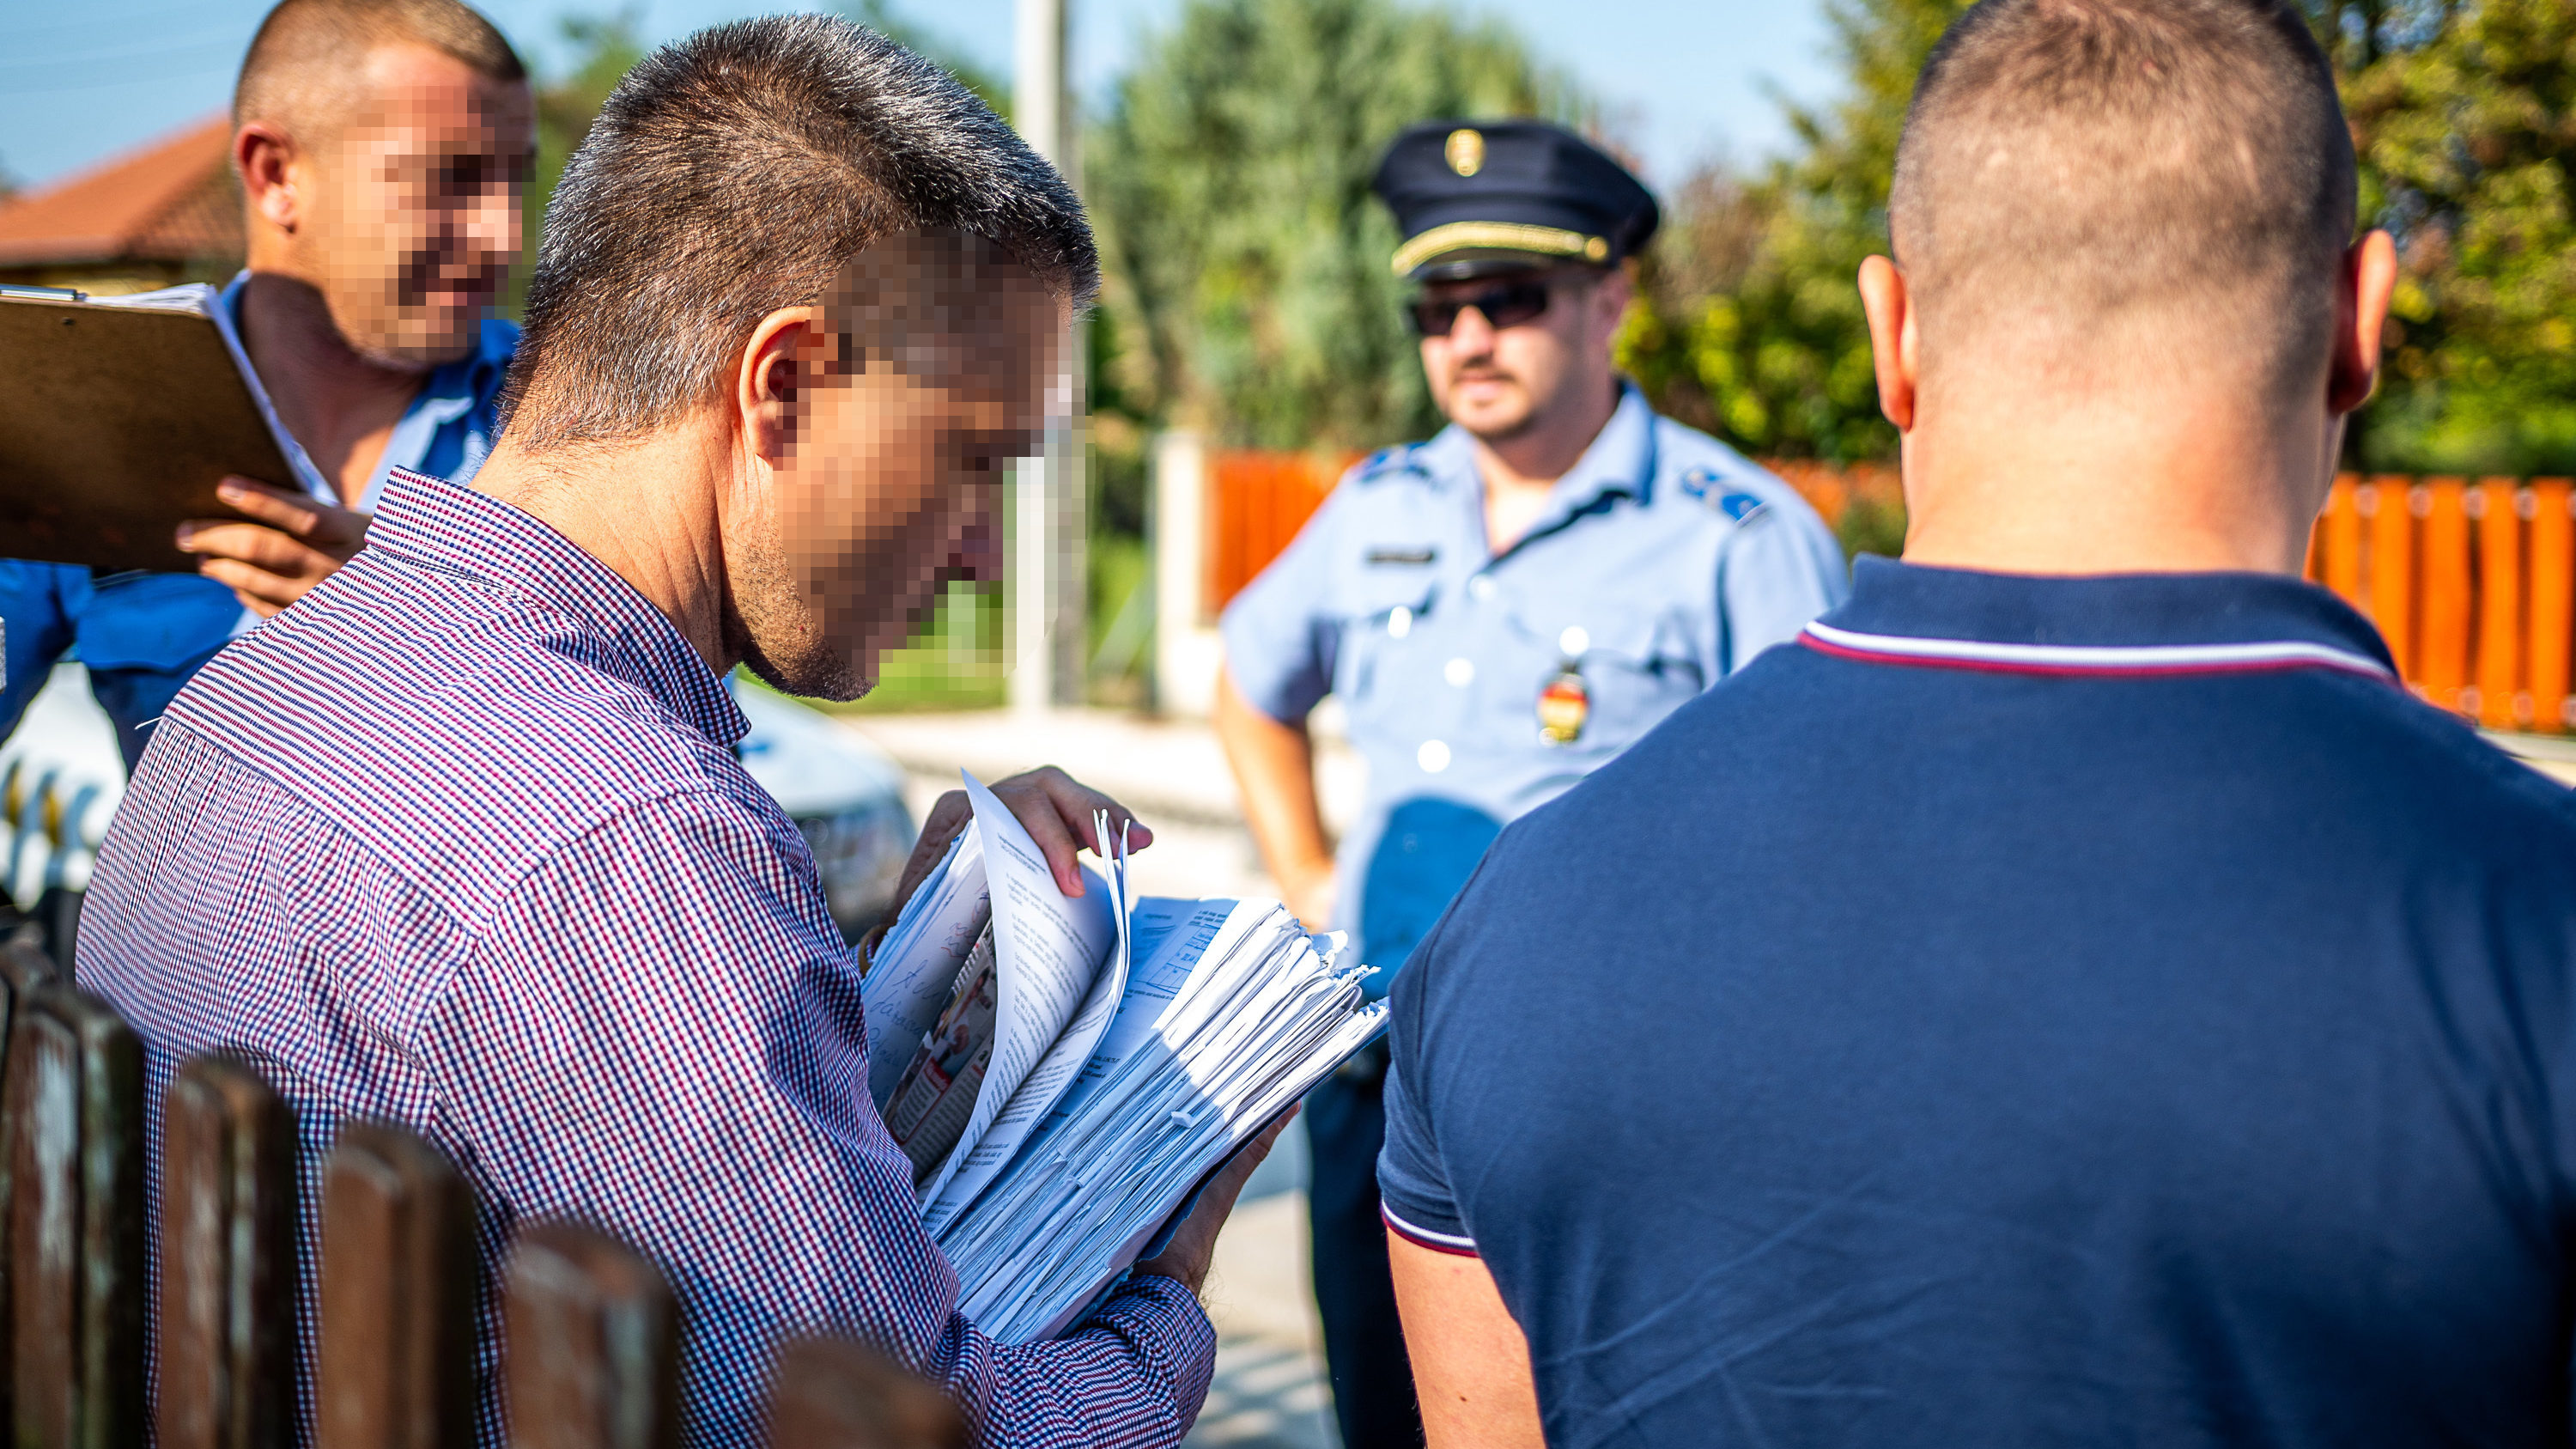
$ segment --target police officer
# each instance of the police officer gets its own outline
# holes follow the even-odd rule
[[[1428,442],[1382,451],[1348,474],[1288,549],[1227,608],[1217,720],[1262,855],[1295,909],[1312,924],[1353,930],[1379,990],[1462,885],[1503,824],[1566,790],[1681,705],[1843,598],[1848,572],[1832,536],[1792,489],[1713,439],[1658,416],[1612,363],[1613,343],[1634,288],[1627,266],[1658,226],[1657,202],[1627,170],[1581,138],[1548,123],[1425,124],[1397,138],[1374,179],[1403,236],[1392,265],[1419,288],[1409,307],[1430,389],[1451,425]],[[1324,1084],[1307,1101],[1314,1276],[1338,1418],[1350,1449],[1419,1444],[1421,1431],[1388,1272],[1374,1168],[1383,1134],[1380,1055]],[[1317,808],[1306,716],[1327,693],[1339,696],[1369,779],[1364,809],[1333,858]]]

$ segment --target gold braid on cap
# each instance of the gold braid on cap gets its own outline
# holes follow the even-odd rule
[[[1402,277],[1433,257],[1453,250],[1486,249],[1527,252],[1547,256],[1580,257],[1596,262],[1605,261],[1609,252],[1606,239],[1550,227],[1498,222],[1455,222],[1432,228],[1404,242],[1393,255],[1393,272]]]

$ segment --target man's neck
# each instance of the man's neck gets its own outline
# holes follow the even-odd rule
[[[1497,440],[1475,439],[1475,458],[1483,485],[1488,545],[1495,556],[1507,552],[1537,520],[1557,482],[1580,462],[1614,414],[1622,392],[1615,378],[1571,388],[1561,403],[1512,436]]]
[[[2312,430],[2303,418],[2286,427],[2237,400],[2175,398],[2157,406],[2051,414],[2043,407],[1983,417],[1922,417],[1904,441],[1904,478],[1910,518],[1904,558],[1909,562],[2001,572],[2065,575],[2236,570],[2296,574],[2303,568],[2311,523],[2322,502],[2341,432],[2319,411]]]
[[[244,346],[287,432],[301,444],[317,469],[337,487],[344,505],[355,507],[380,462],[391,432],[426,382],[423,373],[372,361],[351,348],[331,317],[321,295],[309,284],[278,273],[253,270],[244,287],[239,315]],[[285,486],[293,480],[269,480]]]
[[[728,465],[726,451],[685,426],[607,450],[579,449],[534,456],[514,446],[506,433],[472,483],[478,490],[535,517],[624,579],[669,620],[713,672],[724,675],[740,660],[732,629],[721,505]]]

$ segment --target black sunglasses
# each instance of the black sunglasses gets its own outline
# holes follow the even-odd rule
[[[1553,289],[1546,278],[1501,283],[1470,294],[1436,299],[1427,297],[1409,303],[1408,312],[1414,331],[1425,337],[1449,336],[1461,311],[1471,307],[1478,311],[1492,328],[1501,329],[1532,322],[1547,312]]]

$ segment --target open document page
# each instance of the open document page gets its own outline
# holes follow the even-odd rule
[[[971,825],[953,841],[945,858],[918,887],[878,947],[862,987],[862,1005],[869,1038],[869,1092],[882,1111],[954,991],[959,971],[977,942],[988,933],[991,913],[980,834]]]
[[[1127,870],[1123,837],[1112,840],[1106,815],[1095,818],[1096,838],[1110,844],[1110,902],[1114,912],[1115,934],[1110,953],[1096,974],[1079,1009],[970,1147],[957,1155],[954,1170],[925,1202],[924,1221],[933,1233],[986,1187],[1063,1097],[1092,1058],[1122,1005],[1129,982]],[[1091,894],[1098,894],[1099,881],[1086,875]]]
[[[958,972],[948,1003],[932,1025],[881,1112],[888,1129],[912,1162],[916,1189],[939,1170],[965,1132],[990,1064],[998,1016],[998,985],[992,932],[987,924]]]
[[[1062,896],[1034,843],[1001,803],[969,777],[974,819],[880,943],[863,992],[870,1034],[870,1093],[914,1163],[925,1225],[959,1272],[964,1310],[989,1334],[1014,1344],[1051,1336],[1072,1325],[1120,1279],[1211,1171],[1384,1028],[1384,1004],[1370,1004],[1340,936],[1314,937],[1277,901],[1134,899],[1129,892],[1124,843],[1097,820],[1108,879],[1086,870],[1083,897]]]
[[[896,1138],[915,1159],[924,1204],[969,1159],[1041,1059],[1067,1037],[1118,941],[1123,914],[1108,882],[1086,869],[1084,896],[1065,897],[1026,828],[980,782],[964,780],[974,816],[956,846],[921,886],[881,945],[861,995],[870,1034],[870,1091]],[[976,962],[978,942],[989,942],[989,960]]]

